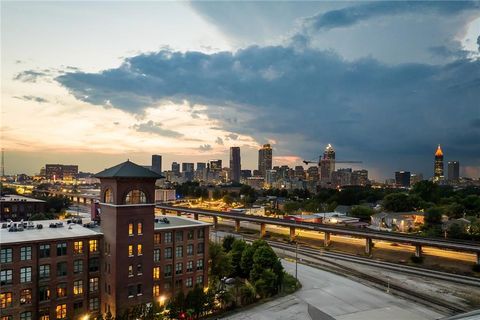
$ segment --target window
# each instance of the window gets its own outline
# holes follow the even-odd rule
[[[140,190],[132,190],[126,195],[125,200],[125,204],[140,204],[147,203],[147,201],[146,196],[144,192]]]
[[[161,234],[154,234],[154,244],[161,244]]]
[[[89,310],[92,311],[98,311],[99,309],[99,298],[97,297],[95,298],[93,298],[89,299]]]
[[[182,287],[182,279],[176,279],[175,282],[175,288],[177,289],[181,289]]]
[[[12,284],[13,273],[12,269],[9,269],[5,270],[1,270],[0,273],[0,284],[3,285]]]
[[[4,248],[0,250],[0,263],[8,263],[12,262],[13,258],[13,252],[12,248]]]
[[[66,319],[67,317],[67,305],[65,304],[61,304],[63,305],[57,305],[56,308],[56,319]]]
[[[205,235],[204,229],[199,229],[198,232],[197,238],[202,239],[206,236]]]
[[[73,290],[74,295],[79,295],[83,294],[83,280],[76,280],[78,281],[74,281]]]
[[[137,247],[137,255],[139,256],[143,254],[143,250],[141,249],[143,249],[142,244],[138,244]]]
[[[40,265],[39,268],[39,279],[41,279],[41,280],[50,278],[50,265],[48,264],[46,265]]]
[[[172,257],[172,248],[165,248],[164,252],[166,260],[167,259],[171,259]]]
[[[134,296],[135,292],[135,286],[128,286],[128,298],[132,298]]]
[[[194,232],[193,230],[189,230],[187,233],[187,239],[189,240],[193,240],[194,238]]]
[[[175,235],[175,240],[178,242],[183,241],[183,231],[177,231]]]
[[[141,263],[140,263],[138,264],[137,265],[137,275],[142,275],[143,273],[143,268]]]
[[[172,241],[172,233],[170,232],[166,232],[164,236],[165,238],[165,243],[171,243]]]
[[[183,257],[183,246],[177,246],[176,249],[176,257],[179,258]]]
[[[39,245],[39,257],[41,258],[45,258],[50,257],[50,245],[48,244],[43,244]]]
[[[74,254],[82,254],[83,252],[83,241],[75,241],[74,244]]]
[[[197,276],[196,279],[196,284],[200,286],[201,285],[203,285],[203,275],[199,275],[201,276]]]
[[[32,272],[32,268],[30,267],[24,267],[20,269],[20,282],[23,283],[31,282]]]
[[[50,288],[47,286],[41,286],[43,287],[39,287],[39,300],[41,301],[45,301],[50,299]]]
[[[187,262],[186,271],[189,272],[193,272],[193,261],[189,261]]]
[[[67,269],[68,267],[67,262],[61,262],[57,263],[57,276],[66,276],[68,271]]]
[[[154,249],[154,261],[157,262],[161,260],[161,250],[159,249]]]
[[[95,272],[99,271],[100,265],[99,258],[90,258],[89,261],[89,272]]]
[[[113,203],[113,193],[111,189],[106,189],[104,195],[104,203]]]
[[[12,293],[10,292],[0,293],[0,309],[4,309],[12,306],[13,301],[12,298]]]
[[[165,291],[169,291],[171,287],[171,282],[165,282],[164,287]]]
[[[133,250],[133,245],[129,245],[128,248],[128,256],[131,257],[134,255]]]
[[[140,295],[144,294],[143,293],[143,291],[142,284],[137,284],[137,296]]]
[[[138,235],[142,235],[143,233],[143,224],[142,222],[138,222],[137,225],[137,233]]]
[[[166,277],[171,277],[172,275],[172,266],[173,265],[169,264],[165,266],[165,270],[164,275]]]
[[[187,288],[189,288],[193,287],[193,278],[189,277],[191,278],[187,278],[185,284]]]
[[[187,254],[188,256],[192,256],[194,253],[194,248],[193,244],[189,244],[188,246],[187,244]]]
[[[50,318],[50,314],[49,309],[41,309],[39,312],[39,320],[49,320]]]
[[[20,259],[23,261],[31,260],[32,258],[32,249],[29,245],[28,247],[21,247],[20,254]]]
[[[99,278],[97,277],[93,278],[90,278],[89,281],[89,292],[95,292],[99,290]]]
[[[203,270],[204,265],[204,261],[202,260],[197,260],[197,270]]]
[[[1,315],[0,318],[0,320],[13,320],[13,316],[9,315]]]
[[[134,273],[133,275],[133,265],[129,265],[128,268],[128,275],[129,277],[133,277]]]
[[[98,240],[89,240],[89,252],[92,253],[97,253],[98,251]]]
[[[76,274],[84,272],[83,271],[83,260],[75,260],[73,264],[74,273]]]
[[[57,256],[62,256],[67,254],[67,243],[58,243],[57,246]]]
[[[57,298],[67,297],[67,284],[65,283],[58,283],[56,289]]]
[[[156,297],[160,296],[160,285],[157,284],[153,286],[153,296]]]
[[[22,289],[20,293],[20,303],[21,305],[26,304],[31,304],[32,302],[32,289]]]
[[[153,270],[153,278],[156,280],[160,279],[160,267],[154,267]]]
[[[30,311],[26,311],[28,312],[24,312],[20,313],[20,320],[32,320],[32,312]]]
[[[182,274],[183,272],[183,263],[177,263],[175,269],[175,274]]]
[[[198,243],[197,248],[197,254],[203,254],[204,252],[204,243]]]
[[[134,235],[133,228],[133,223],[129,223],[128,226],[128,234],[129,236],[133,236]]]
[[[82,311],[83,307],[83,301],[76,301],[78,302],[74,302],[73,307],[75,315],[76,314],[80,313]]]

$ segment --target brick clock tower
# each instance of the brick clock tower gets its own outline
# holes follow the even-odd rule
[[[139,304],[152,302],[152,284],[154,225],[155,191],[155,181],[163,176],[127,160],[126,162],[100,172],[95,175],[101,182],[100,204],[101,216],[101,228],[104,235],[104,265],[102,265],[101,308],[103,314],[110,311],[113,316],[120,315],[125,309]]]

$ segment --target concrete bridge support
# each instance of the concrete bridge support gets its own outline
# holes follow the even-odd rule
[[[373,246],[373,243],[371,238],[366,238],[365,252],[368,256],[369,255],[372,253]]]
[[[87,204],[87,200],[84,196],[84,198],[82,198],[82,202],[83,204]]]
[[[236,219],[235,222],[235,232],[239,233],[240,232],[240,228],[241,224],[240,225],[240,220]]]
[[[217,216],[213,216],[213,220],[214,228],[217,229],[218,227],[218,218]]]
[[[199,220],[199,215],[195,213],[194,215],[194,219],[197,220]]]
[[[331,235],[330,232],[325,232],[324,235],[324,247],[328,247],[329,246],[331,241],[330,238]]]
[[[419,258],[422,256],[422,246],[419,244],[418,243],[415,247],[415,256]]]
[[[290,241],[292,241],[296,240],[296,228],[294,227],[290,227],[289,237]]]
[[[265,223],[261,223],[260,226],[260,237],[263,238],[265,237],[266,233],[266,227]]]

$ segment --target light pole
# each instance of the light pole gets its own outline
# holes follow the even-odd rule
[[[297,278],[298,272],[298,244],[297,237],[296,235],[295,242],[295,278],[298,282],[298,276]]]

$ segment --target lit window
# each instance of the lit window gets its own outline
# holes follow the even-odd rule
[[[21,247],[20,253],[20,257],[22,261],[31,260],[32,256],[32,249],[29,245],[28,247]]]
[[[133,250],[133,245],[129,245],[128,248],[128,256],[131,257],[134,255]]]
[[[153,296],[156,297],[160,296],[160,285],[157,284],[153,286]]]
[[[130,265],[128,267],[128,275],[129,277],[133,277],[133,267],[134,266]]]
[[[11,307],[13,302],[12,297],[12,293],[10,292],[0,293],[0,308],[2,309],[6,308]]]
[[[65,283],[61,283],[59,284],[58,284],[56,289],[57,297],[58,298],[66,297],[67,295],[67,284]]]
[[[20,282],[23,283],[31,282],[32,276],[32,268],[30,267],[25,267],[20,269]]]
[[[30,289],[22,289],[20,293],[20,303],[21,305],[26,304],[31,304],[32,302],[32,290]]]
[[[142,222],[138,222],[137,225],[137,233],[138,235],[142,235],[143,233],[143,224]]]
[[[39,320],[50,320],[49,310],[47,309],[43,309],[45,310],[40,310],[39,313]]]
[[[74,244],[74,254],[82,254],[83,252],[83,241],[75,241]]]
[[[154,234],[154,244],[161,244],[161,234]]]
[[[133,234],[133,223],[129,223],[128,226],[128,234],[129,236],[133,236],[134,232]]]
[[[153,278],[156,280],[160,279],[160,267],[154,267],[153,270]]]
[[[65,304],[61,304],[63,305],[57,305],[56,310],[56,319],[66,319],[67,317],[67,305]]]
[[[89,292],[95,292],[99,290],[99,278],[97,277],[93,278],[90,278],[89,281]]]
[[[74,285],[73,289],[74,295],[79,295],[83,294],[83,281],[81,280],[76,280],[78,281],[74,281]]]
[[[104,198],[104,202],[107,203],[113,203],[113,193],[111,189],[106,189],[105,191]]]
[[[139,256],[143,254],[142,247],[143,249],[142,244],[138,244],[137,247],[137,255],[139,255]]]
[[[0,263],[9,263],[13,261],[13,252],[12,248],[4,248],[0,250]]]
[[[147,202],[146,196],[144,192],[139,190],[132,190],[126,195],[125,200],[125,204],[142,204]]]
[[[90,253],[94,253],[98,252],[98,240],[89,240],[89,249]]]

